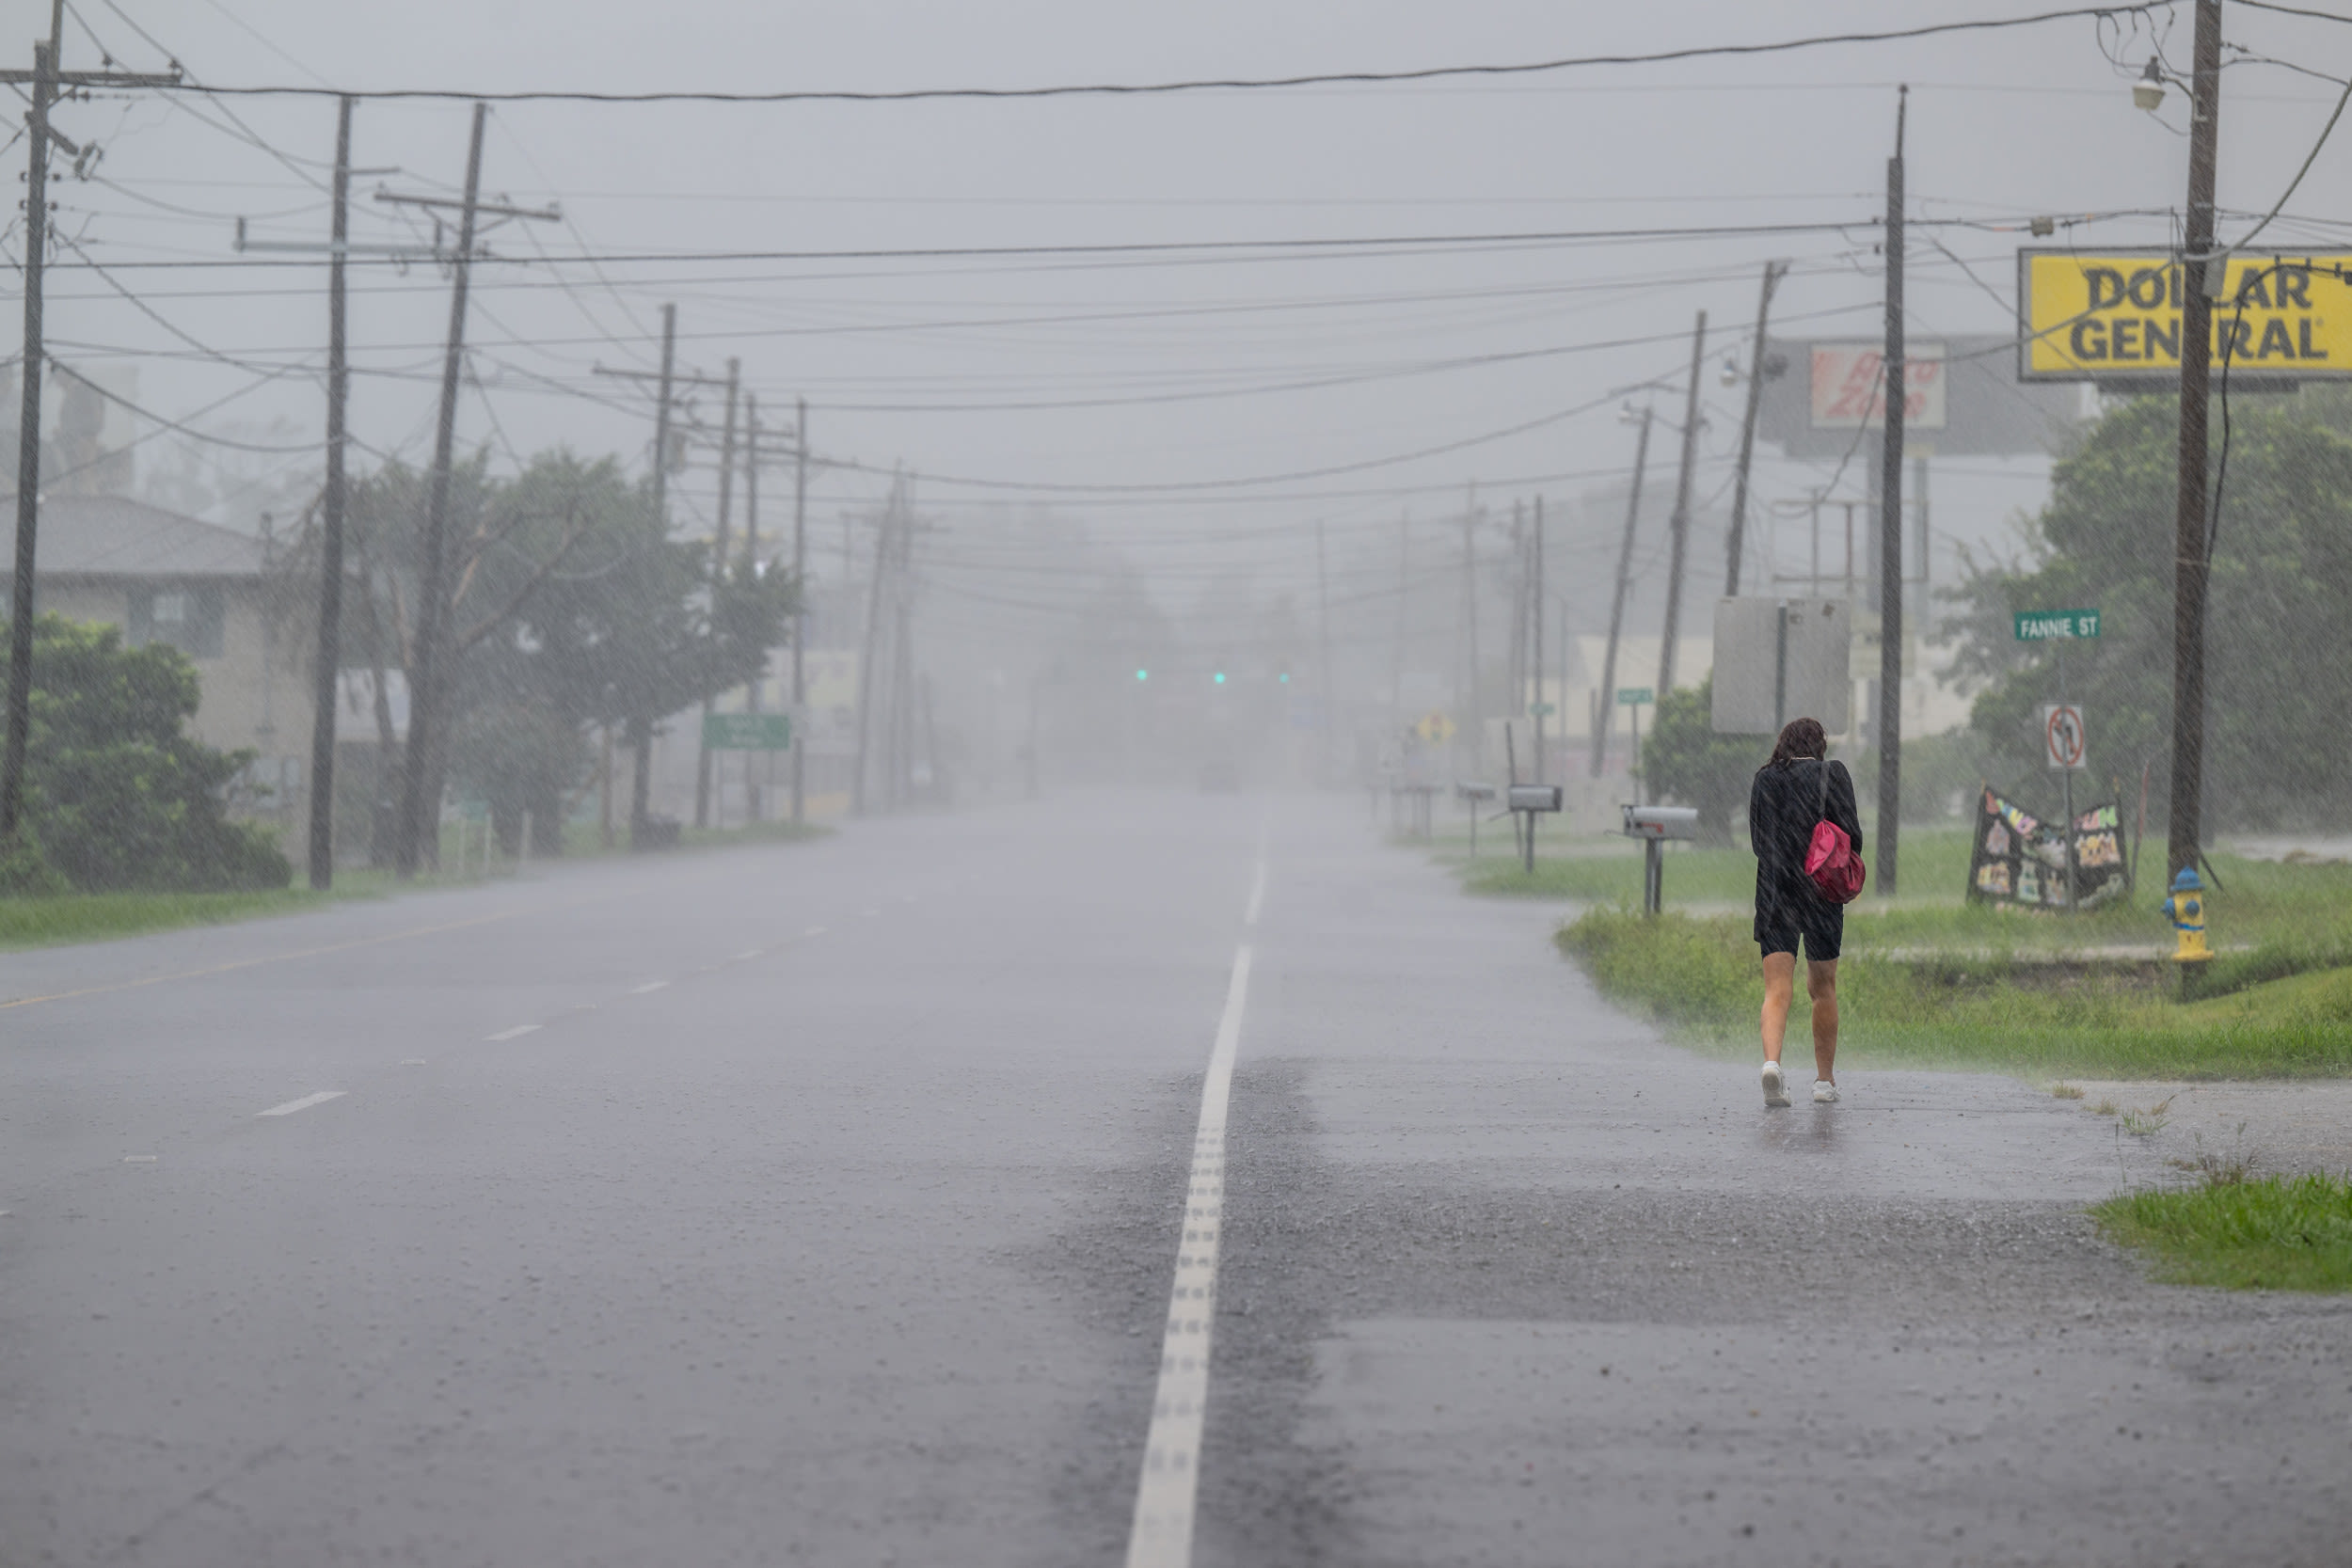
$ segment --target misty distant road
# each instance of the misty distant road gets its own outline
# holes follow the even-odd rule
[[[1384,847],[1357,797],[1212,797],[1104,794],[856,826],[822,844],[536,870],[521,882],[343,906],[317,915],[1,958],[0,1563],[237,1568],[587,1564],[1119,1564],[1126,1554],[1147,1446],[1187,1442],[1184,1419],[1153,1405],[1164,1356],[1206,1339],[1210,1354],[1192,1560],[1204,1564],[2337,1563],[2352,1520],[2352,1303],[2161,1289],[2092,1234],[2080,1205],[2159,1172],[2108,1123],[2000,1077],[1850,1072],[1846,1104],[1765,1114],[1751,1064],[1686,1053],[1605,1006],[1548,942],[1556,908],[1465,898],[1419,855]],[[1221,1194],[1201,1195],[1194,1135],[1220,1029],[1234,1052]],[[1220,1226],[1213,1295],[1171,1301],[1188,1279],[1208,1224]]]

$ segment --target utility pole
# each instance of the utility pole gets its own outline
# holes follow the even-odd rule
[[[1316,520],[1316,559],[1319,610],[1319,636],[1324,711],[1326,784],[1333,763],[1338,718],[1336,693],[1334,689],[1331,653],[1328,586],[1324,520]]]
[[[744,565],[746,576],[755,579],[758,574],[758,478],[760,464],[760,432],[755,393],[744,393],[744,478],[745,499]],[[747,823],[763,821],[761,793],[756,770],[765,767],[772,785],[773,752],[745,752],[743,760]],[[767,671],[765,655],[761,671],[746,683],[745,711],[756,713],[762,708],[762,688]]]
[[[792,691],[793,695],[791,768],[793,823],[800,824],[805,821],[805,728],[804,633],[807,615],[805,505],[808,459],[808,411],[803,398],[796,403],[795,442],[796,446],[793,560],[794,582],[803,600],[792,622]]]
[[[48,122],[59,88],[173,86],[181,80],[178,70],[161,75],[60,71],[63,0],[53,0],[49,40],[35,42],[32,71],[0,71],[0,83],[32,86],[31,107],[27,119],[28,163],[26,175],[22,404],[5,747],[0,752],[0,844],[15,845],[22,828],[29,745],[40,480],[41,385],[45,351],[43,332],[43,277],[48,232],[49,149],[52,141],[79,159],[85,151]]]
[[[1409,514],[1400,517],[1400,547],[1397,595],[1397,616],[1391,697],[1392,730],[1401,732],[1404,721],[1402,695],[1408,627],[1407,611],[1409,582]]]
[[[412,879],[425,854],[423,844],[436,744],[433,735],[444,606],[447,515],[453,454],[455,405],[460,385],[470,261],[476,225],[486,103],[474,104],[457,248],[453,260],[453,301],[437,418],[434,461],[430,478],[418,636],[414,662],[401,819],[396,863],[401,879]]]
[[[676,389],[680,385],[724,386],[724,380],[677,371],[675,356],[676,313],[675,303],[662,306],[662,349],[658,372],[613,370],[597,363],[592,373],[615,379],[655,382],[657,401],[652,471],[652,508],[658,535],[668,536],[666,492],[672,445],[671,432]],[[628,719],[627,729],[633,754],[632,797],[630,829],[632,848],[645,847],[650,814],[650,753],[658,714],[639,713]]]
[[[897,520],[903,497],[903,477],[895,481],[878,533],[873,572],[869,587],[858,680],[856,754],[851,784],[851,815],[866,816],[867,800],[866,776],[878,648],[885,578],[889,570]]]
[[[711,562],[711,589],[714,598],[723,591],[730,532],[731,489],[739,383],[739,359],[729,357],[725,381],[725,403],[718,476],[718,519]],[[706,736],[698,734],[695,825],[698,829],[709,827],[713,757]],[[707,695],[701,707],[706,721],[714,710],[714,698]]]
[[[348,94],[339,97],[330,239],[328,368],[318,634],[314,677],[314,718],[310,775],[309,881],[314,891],[326,891],[332,885],[334,762],[339,688],[341,597],[344,566],[345,429],[348,385],[346,348],[346,255],[354,99]]]
[[[2196,866],[2201,856],[2204,690],[2204,627],[2210,567],[2207,513],[2208,388],[2212,336],[2212,306],[2206,275],[2214,249],[2221,19],[2221,0],[2196,0],[2188,186],[2182,265],[2182,329],[2176,503],[2173,732],[2168,836],[2169,874]]]
[[[410,684],[410,714],[395,868],[404,881],[413,877],[421,859],[437,862],[440,761],[446,743],[434,727],[439,723],[443,654],[448,591],[446,533],[453,453],[455,410],[462,374],[470,267],[480,214],[551,221],[561,218],[560,209],[530,210],[480,201],[481,166],[487,105],[476,101],[472,119],[466,179],[453,267],[453,297],[437,424],[434,464],[430,474],[418,639]],[[439,208],[453,205],[445,198],[377,193],[378,201]],[[430,827],[433,843],[424,843]]]
[[[1630,567],[1653,416],[1646,406],[1640,416],[1636,455],[1630,482],[1626,521],[1614,584],[1600,688],[1596,694],[1590,765],[1591,777],[1602,776],[1613,721],[1616,664],[1630,578]]]
[[[1759,414],[1762,389],[1767,373],[1767,338],[1770,308],[1778,280],[1787,270],[1788,262],[1768,261],[1763,273],[1742,425],[1728,537],[1725,596],[1734,598],[1739,594],[1742,564],[1746,511],[1756,431]]]
[[[1681,600],[1690,521],[1690,501],[1698,439],[1700,384],[1708,317],[1704,309],[1696,314],[1676,498],[1670,522],[1670,558],[1657,694],[1661,702],[1674,689]]]
[[[1540,785],[1546,782],[1543,652],[1545,562],[1545,523],[1543,496],[1539,493],[1533,501],[1533,573],[1529,603],[1533,643],[1530,662],[1534,696],[1531,704],[1534,747],[1533,782]],[[1532,818],[1529,824],[1531,846],[1534,823]]]
[[[1887,207],[1884,236],[1885,281],[1884,398],[1880,510],[1880,557],[1881,660],[1878,725],[1879,755],[1877,855],[1879,892],[1887,898],[1896,895],[1900,793],[1901,670],[1903,612],[1901,488],[1907,388],[1905,325],[1903,315],[1904,251],[1904,136],[1908,87],[1899,88],[1895,152],[1887,163]]]
[[[1479,653],[1477,618],[1474,536],[1477,515],[1473,491],[1463,516],[1462,588],[1465,643],[1464,681],[1459,705],[1462,716],[1460,729],[1474,755],[1479,747],[1483,722],[1478,687]]]

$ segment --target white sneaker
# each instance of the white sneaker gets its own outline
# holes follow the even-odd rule
[[[1786,1086],[1781,1064],[1768,1060],[1763,1066],[1761,1078],[1765,1102],[1767,1108],[1785,1108],[1792,1104]]]
[[[1840,1100],[1839,1090],[1833,1082],[1818,1080],[1813,1084],[1812,1098],[1814,1102],[1818,1104],[1835,1103]]]

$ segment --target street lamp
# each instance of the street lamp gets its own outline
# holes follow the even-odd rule
[[[2164,101],[2166,81],[2157,59],[2152,56],[2147,62],[2141,78],[2134,83],[2131,89],[2135,106],[2140,110],[2152,112],[2159,108]]]

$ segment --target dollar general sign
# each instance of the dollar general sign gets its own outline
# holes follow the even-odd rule
[[[2021,379],[2177,384],[2184,277],[2178,259],[2163,251],[2087,254],[2026,249],[2020,253]],[[2352,376],[2352,288],[2342,279],[2352,270],[2352,255],[2295,255],[2257,252],[2230,257],[2223,289],[2212,310],[2216,371],[2226,357],[2233,374],[2276,380]]]

